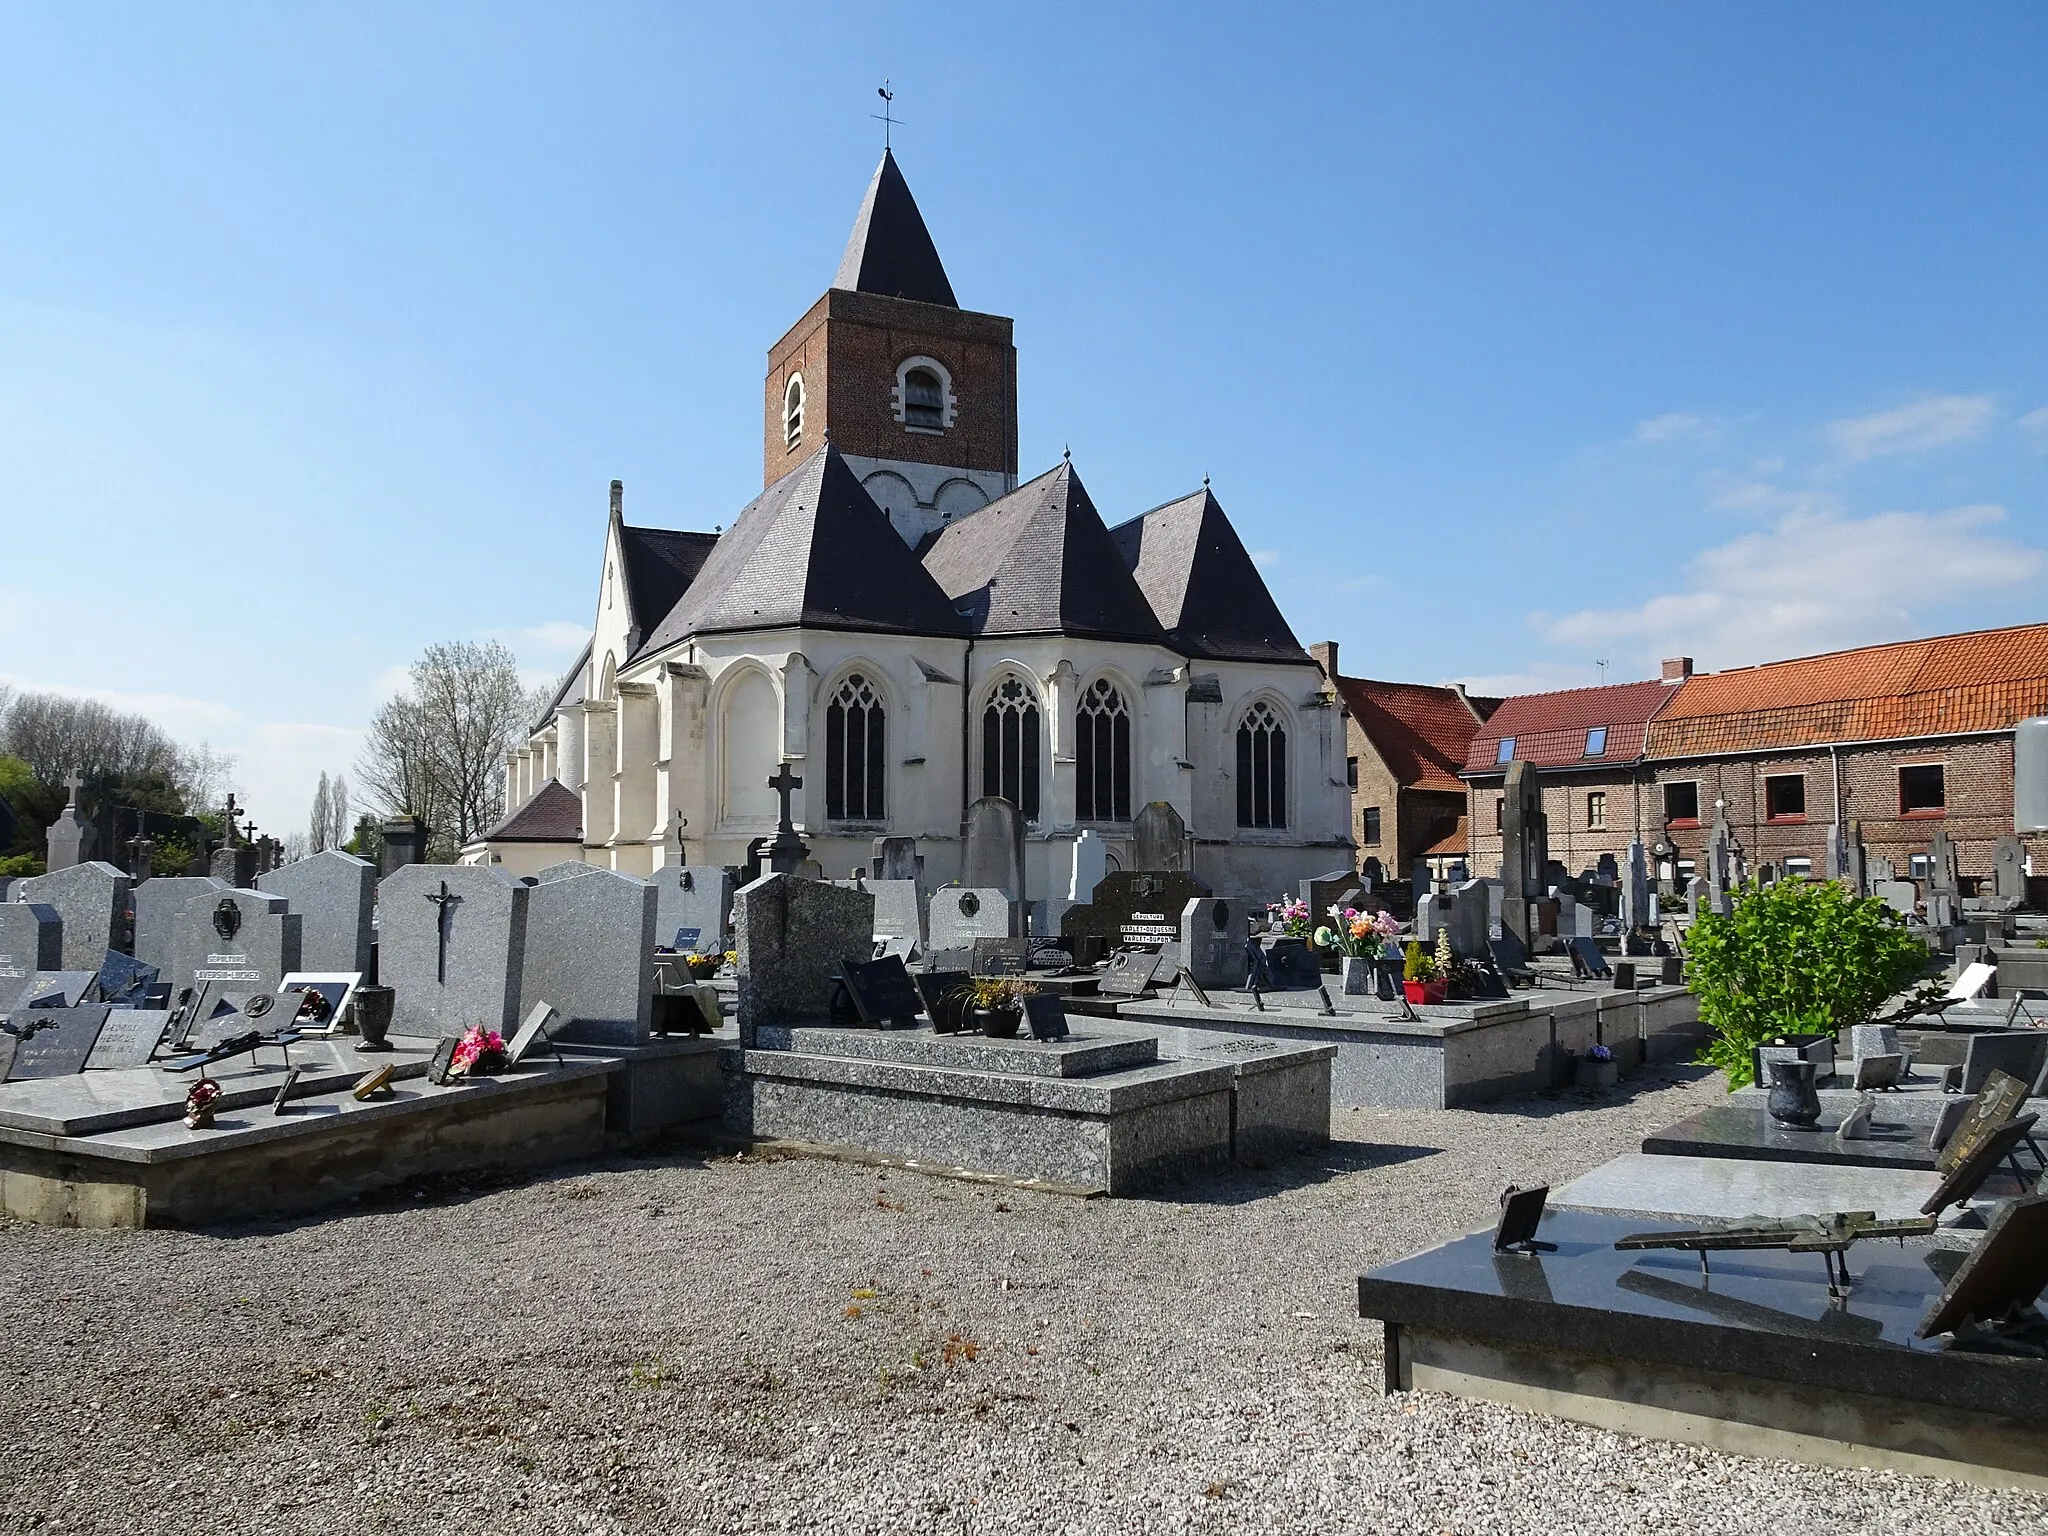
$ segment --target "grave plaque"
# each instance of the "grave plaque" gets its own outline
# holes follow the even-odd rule
[[[1048,993],[1026,994],[1022,1000],[1023,1009],[1033,1037],[1039,1040],[1055,1040],[1068,1038],[1069,1032],[1062,999],[1056,994]]]
[[[117,951],[108,951],[100,968],[96,983],[100,1000],[118,1006],[135,1006],[148,989],[157,984],[159,977],[158,969]]]
[[[543,1038],[552,1046],[552,1025],[559,1022],[560,1014],[546,1001],[537,1001],[528,1012],[507,1047],[508,1065],[518,1066]]]
[[[143,1066],[149,1062],[162,1038],[170,1018],[168,1010],[114,1009],[109,1012],[85,1063],[85,1068],[92,1070],[115,1070]]]
[[[1181,873],[1134,873],[1120,871],[1106,876],[1098,883],[1092,904],[1069,908],[1061,917],[1061,931],[1067,935],[1098,935],[1112,948],[1156,948],[1179,941],[1179,920],[1189,901],[1211,895],[1208,887],[1194,876]]]
[[[1954,1171],[1977,1146],[1985,1142],[2017,1114],[2028,1096],[2029,1085],[2008,1073],[1993,1071],[1972,1101],[1968,1112],[1957,1126],[1937,1157],[1936,1169],[1944,1174]]]
[[[1927,1339],[1938,1333],[1959,1332],[1972,1323],[1995,1324],[2033,1304],[2048,1284],[2048,1191],[2003,1202],[1985,1232],[1916,1329],[1916,1336]]]
[[[1134,997],[1140,995],[1152,981],[1153,969],[1158,957],[1154,952],[1120,949],[1112,957],[1100,980],[1098,990],[1101,995]]]
[[[281,1082],[271,1104],[271,1112],[273,1116],[283,1115],[286,1111],[286,1105],[303,1073],[303,1068],[293,1066],[288,1069],[284,1078]]]
[[[970,967],[974,976],[1022,976],[1026,973],[1028,941],[1022,939],[978,938],[972,944]]]
[[[96,1000],[97,973],[93,971],[58,970],[38,972],[20,994],[18,1005],[22,1009],[71,1007]]]
[[[927,970],[916,974],[914,980],[927,1013],[936,1033],[957,1033],[963,1028],[971,1001],[971,976],[965,970]]]
[[[892,956],[868,961],[842,960],[841,972],[847,991],[862,1022],[875,1027],[912,1028],[923,1009],[923,1000],[902,959]]]
[[[111,1010],[106,1004],[90,1004],[72,1008],[41,1010],[16,1017],[16,1025],[24,1032],[17,1040],[14,1058],[7,1073],[9,1082],[73,1075],[83,1071]]]
[[[455,1036],[444,1036],[438,1043],[428,1065],[426,1075],[429,1082],[435,1086],[445,1087],[450,1084],[453,1074],[453,1056],[459,1042]]]

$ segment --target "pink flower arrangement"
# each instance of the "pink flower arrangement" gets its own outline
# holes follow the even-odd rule
[[[506,1045],[501,1033],[474,1025],[458,1041],[451,1060],[451,1071],[465,1075],[484,1075],[501,1070],[506,1066]]]
[[[1385,952],[1386,942],[1399,932],[1399,922],[1387,911],[1370,912],[1354,908],[1340,908],[1334,905],[1327,910],[1333,924],[1318,930],[1318,942],[1338,949],[1347,956],[1378,958]]]
[[[1280,923],[1283,932],[1291,936],[1308,937],[1311,931],[1309,909],[1306,900],[1295,899],[1269,904],[1267,910],[1274,920]]]

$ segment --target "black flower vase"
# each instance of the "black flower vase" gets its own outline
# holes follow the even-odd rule
[[[1816,1066],[1811,1060],[1774,1060],[1768,1064],[1771,1077],[1767,1106],[1770,1116],[1781,1123],[1803,1128],[1812,1127],[1821,1117],[1822,1109],[1815,1083]]]
[[[362,1039],[355,1049],[362,1052],[381,1052],[393,1049],[386,1038],[394,1015],[395,991],[390,987],[365,985],[357,988],[353,998],[354,1023]]]

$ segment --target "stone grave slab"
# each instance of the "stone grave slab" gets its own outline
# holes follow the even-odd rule
[[[1022,939],[978,938],[969,947],[969,963],[971,974],[978,976],[1024,976],[1028,968],[1029,941]]]
[[[114,1009],[108,1013],[85,1065],[88,1070],[117,1070],[143,1066],[149,1062],[162,1038],[170,1018],[170,1010]]]
[[[1746,1104],[1714,1104],[1643,1139],[1641,1151],[1658,1156],[1728,1158],[1933,1171],[1936,1163],[1925,1124],[1897,1122],[1884,1118],[1889,1106],[1878,1103],[1865,1137],[1842,1142],[1835,1134],[1844,1117],[1826,1112],[1812,1129],[1795,1128],[1773,1120],[1763,1107]]]
[[[257,889],[286,898],[290,911],[302,919],[300,963],[306,970],[326,972],[367,972],[371,962],[375,867],[370,862],[338,850],[326,850],[257,876]]]
[[[16,1019],[17,1026],[31,1032],[17,1038],[13,1059],[6,1074],[8,1082],[67,1076],[83,1071],[112,1008],[104,1004],[89,1004],[69,1008],[33,1011]]]
[[[189,900],[208,891],[224,892],[230,887],[210,877],[154,876],[134,887],[132,898],[134,906],[134,954],[137,959],[166,973],[174,966],[173,939],[178,915]]]
[[[398,868],[379,885],[378,977],[395,992],[392,1033],[418,1037],[459,1036],[478,1024],[505,1033],[517,1020],[529,900],[534,890],[494,867],[413,864]]]
[[[1734,1220],[1745,1216],[1788,1217],[1838,1211],[1869,1210],[1882,1220],[1915,1218],[1940,1181],[1932,1171],[1716,1157],[1658,1156],[1627,1153],[1553,1191],[1551,1206],[1631,1211],[1657,1216]]]
[[[145,992],[159,982],[158,967],[143,964],[132,957],[117,951],[108,951],[104,957],[96,979],[98,999],[118,1007],[139,1007]]]
[[[61,919],[56,909],[45,903],[0,903],[0,1015],[8,1012],[22,1000],[39,972],[50,972],[62,969]]]
[[[874,899],[866,892],[774,873],[742,887],[735,897],[734,920],[738,957],[738,1021],[744,1043],[751,1042],[755,1028],[812,1022],[826,1015],[841,959],[872,952]]]
[[[62,923],[62,969],[97,969],[108,949],[127,951],[126,910],[131,880],[111,863],[90,861],[22,882],[20,900],[56,907]]]
[[[655,943],[683,950],[685,946],[677,943],[678,933],[694,930],[696,938],[686,947],[692,952],[706,954],[723,953],[733,907],[734,885],[731,872],[719,866],[697,865],[667,866],[654,872],[651,883],[656,893]]]
[[[565,1019],[558,1038],[595,1044],[638,1045],[648,1040],[652,1007],[652,954],[656,938],[657,892],[649,882],[594,866],[583,866],[589,873],[540,883],[529,891],[519,971],[517,1014],[523,1015],[542,999],[554,1005]]]

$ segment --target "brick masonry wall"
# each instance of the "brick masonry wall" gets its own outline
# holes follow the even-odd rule
[[[1016,364],[1010,319],[877,296],[831,290],[771,349],[764,387],[764,483],[771,483],[817,450],[829,428],[833,445],[846,454],[1014,474],[1018,473]],[[895,418],[893,397],[898,366],[912,356],[928,356],[948,369],[955,403],[954,425],[942,433],[913,431]],[[786,443],[782,413],[790,376],[803,374],[806,398],[803,436],[794,447]]]
[[[1575,875],[1597,865],[1601,853],[1612,853],[1619,864],[1631,837],[1642,837],[1646,844],[1655,838],[1644,834],[1644,819],[1655,818],[1639,770],[1618,769],[1607,771],[1539,774],[1551,856]],[[1498,876],[1501,864],[1502,840],[1497,819],[1501,790],[1499,779],[1471,787],[1469,815],[1472,869],[1476,875]],[[1596,792],[1606,795],[1604,826],[1593,825],[1588,797]]]

